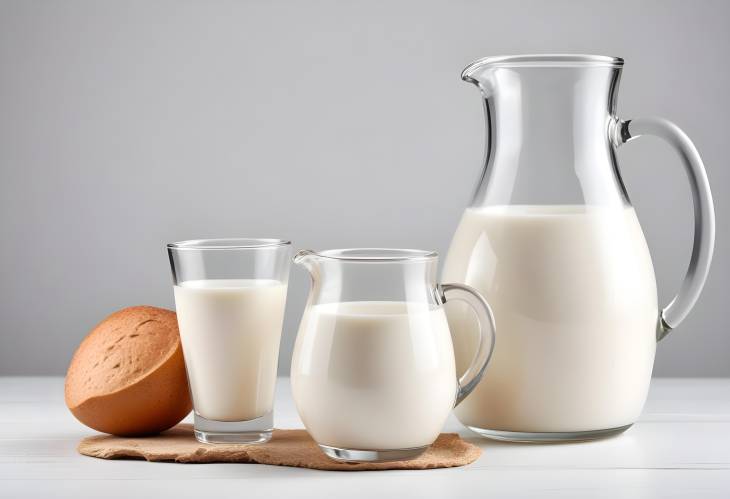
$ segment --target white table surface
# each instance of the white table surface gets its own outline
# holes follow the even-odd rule
[[[250,464],[184,464],[102,460],[79,455],[75,449],[80,438],[95,433],[77,422],[63,404],[63,378],[47,377],[0,377],[0,497],[61,497],[109,499],[202,497],[275,498],[302,497],[324,498],[419,497],[469,498],[486,497],[690,497],[730,498],[730,379],[654,379],[642,419],[629,431],[614,438],[586,443],[537,445],[500,443],[477,438],[451,417],[444,431],[455,431],[484,449],[480,460],[462,468],[415,471],[357,472],[333,472]],[[281,377],[277,388],[276,426],[284,428],[302,427],[291,399],[289,380]]]

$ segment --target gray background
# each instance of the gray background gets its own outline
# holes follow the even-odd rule
[[[692,137],[703,156],[714,192],[719,224],[715,260],[705,291],[690,317],[658,347],[655,375],[730,376],[730,338],[725,327],[730,265],[725,217],[730,213],[727,159],[730,74],[728,67],[730,2],[335,2],[52,2],[0,1],[0,318],[0,374],[62,374],[78,342],[96,322],[117,308],[133,304],[174,305],[164,243],[181,239],[235,235],[287,237],[300,249],[363,246],[421,247],[444,253],[481,168],[484,134],[479,91],[458,79],[462,67],[479,56],[539,52],[578,52],[623,56],[627,60],[619,97],[620,116],[661,115],[676,121]],[[692,208],[688,186],[677,156],[660,141],[648,139],[630,143],[618,152],[624,177],[652,251],[663,304],[672,297],[685,271],[692,238]],[[293,268],[280,367],[285,373],[308,286],[306,273]]]

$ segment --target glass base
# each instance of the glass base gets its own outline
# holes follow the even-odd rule
[[[196,438],[199,442],[213,444],[255,444],[267,442],[271,439],[273,431],[273,410],[260,417],[253,420],[232,422],[226,421],[218,421],[205,418],[201,416],[196,412],[194,415],[194,433]]]
[[[606,429],[570,432],[517,432],[485,429],[469,426],[468,428],[481,436],[495,440],[512,442],[535,443],[548,443],[571,442],[586,441],[609,437],[622,433],[631,427],[633,423],[624,426]]]
[[[357,463],[358,462],[376,462],[399,461],[414,459],[419,456],[428,449],[429,445],[420,447],[399,449],[381,450],[363,450],[339,448],[320,444],[319,446],[324,453],[330,458],[336,461]]]

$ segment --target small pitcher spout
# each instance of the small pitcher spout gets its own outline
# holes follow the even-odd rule
[[[311,273],[313,273],[314,265],[314,261],[316,254],[313,250],[301,250],[297,252],[293,258],[293,262],[304,267]]]

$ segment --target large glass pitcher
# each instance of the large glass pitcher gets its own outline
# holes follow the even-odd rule
[[[534,55],[484,58],[466,67],[461,78],[478,86],[483,96],[487,134],[484,170],[470,206],[465,211],[451,243],[444,269],[444,281],[464,283],[479,290],[491,305],[499,332],[492,360],[483,380],[455,411],[462,423],[484,436],[508,440],[531,441],[588,439],[624,431],[638,419],[647,395],[657,342],[686,317],[699,295],[708,272],[714,244],[714,214],[710,189],[701,159],[688,137],[676,125],[659,118],[620,120],[615,114],[617,89],[623,63],[621,58],[575,55]],[[658,308],[655,276],[645,239],[621,178],[615,154],[619,146],[640,135],[656,135],[673,145],[683,160],[694,197],[695,230],[693,251],[686,278],[671,304]],[[459,304],[446,305],[459,372],[469,366],[478,342],[478,329],[470,311]]]

